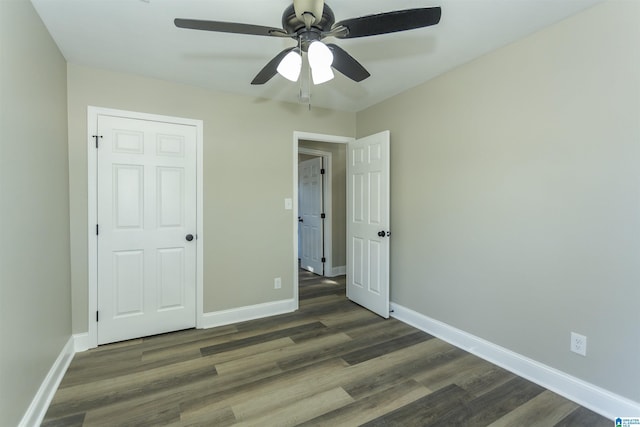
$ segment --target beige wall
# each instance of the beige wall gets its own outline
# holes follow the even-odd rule
[[[346,152],[346,144],[331,143],[312,141],[300,141],[299,147],[314,149],[331,153],[332,163],[332,260],[333,268],[338,267],[346,266]]]
[[[632,1],[610,1],[357,114],[357,136],[364,136],[387,128],[391,130],[392,210],[391,285],[393,301],[631,399],[640,402],[640,334],[640,3]],[[571,330],[588,336],[587,358],[569,352],[569,338]]]
[[[68,77],[71,239],[73,299],[73,328],[76,333],[87,331],[87,146],[87,105],[204,120],[204,312],[210,312],[293,298],[293,213],[284,209],[284,198],[293,196],[293,130],[352,136],[355,132],[355,114],[313,108],[311,112],[303,105],[269,102],[141,77],[68,64]],[[273,290],[274,277],[282,277],[282,290]]]
[[[289,298],[292,294],[292,212],[283,210],[283,198],[292,196],[292,134],[293,130],[340,135],[367,135],[390,128],[392,137],[392,299],[396,302],[639,402],[640,373],[637,365],[640,288],[640,168],[640,3],[621,0],[608,2],[355,115],[270,102],[69,64],[65,81],[65,62],[27,0],[4,0],[0,2],[0,132],[0,398],[0,425],[16,425],[70,334],[73,312],[73,332],[87,331],[87,166],[86,113],[88,105],[202,119],[205,127],[205,312]],[[568,352],[570,330],[589,336],[586,359]],[[283,277],[283,290],[272,290],[275,276]]]
[[[0,426],[17,426],[49,370],[71,335],[69,252],[68,179],[65,62],[30,3],[25,0],[1,0],[0,8],[0,204]]]

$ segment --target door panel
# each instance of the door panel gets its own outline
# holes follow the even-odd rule
[[[98,246],[98,343],[102,344],[187,328],[195,327],[196,244],[185,240],[187,234],[196,234],[196,129],[191,126],[99,115],[98,130],[102,137],[98,153],[98,221],[99,225]]]
[[[158,228],[179,227],[184,223],[184,169],[180,168],[176,168],[158,167],[157,172],[158,215]]]
[[[144,251],[119,251],[113,253],[114,297],[115,302],[114,313],[115,318],[127,316],[143,314],[144,310],[143,298],[144,292]]]
[[[143,190],[142,186],[143,180],[143,169],[141,166],[129,165],[113,165],[113,176],[114,182],[113,193],[113,205],[115,221],[115,228],[120,229],[129,229],[136,228],[141,229],[143,225]]]
[[[347,294],[348,298],[385,318],[389,318],[389,257],[390,245],[388,232],[390,224],[389,132],[385,131],[350,143],[348,147],[347,182]],[[383,230],[384,236],[378,235]]]
[[[184,307],[185,284],[184,281],[184,258],[185,252],[183,248],[166,248],[157,250],[158,258],[158,270],[159,298],[158,309],[159,311],[171,309],[180,309]]]

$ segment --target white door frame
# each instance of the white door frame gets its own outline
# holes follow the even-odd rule
[[[326,173],[322,176],[323,182],[323,211],[327,216],[324,221],[323,232],[324,257],[327,259],[324,265],[324,272],[323,276],[328,277],[333,276],[332,251],[332,174],[332,153],[330,152],[307,148],[299,147],[298,153],[322,157],[323,161],[323,167]]]
[[[88,152],[87,156],[88,182],[88,332],[87,341],[76,346],[77,349],[85,349],[97,347],[97,322],[96,318],[97,306],[97,245],[96,224],[98,224],[97,205],[97,154],[94,137],[97,133],[98,115],[104,115],[185,125],[196,126],[196,214],[197,218],[196,249],[196,327],[200,328],[203,324],[203,245],[204,241],[203,212],[203,120],[198,120],[98,107],[88,106],[87,117],[87,136]]]
[[[356,139],[351,137],[312,133],[308,132],[294,131],[293,136],[293,175],[292,179],[293,185],[293,206],[294,210],[292,219],[293,227],[293,297],[296,311],[299,306],[299,298],[298,257],[298,153],[308,149],[299,148],[299,142],[302,140],[333,143],[346,144]],[[327,247],[331,248],[331,241],[325,240],[325,257],[330,260],[330,253],[326,252]],[[331,187],[330,181],[325,181],[325,190]],[[329,212],[326,203],[330,198],[325,200],[325,212]],[[331,173],[328,169],[325,175],[330,177]],[[325,275],[326,273],[328,264],[325,264]],[[332,234],[325,232],[325,236]],[[328,215],[330,220],[332,215]]]

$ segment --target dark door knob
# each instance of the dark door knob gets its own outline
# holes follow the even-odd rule
[[[187,234],[186,236],[186,240],[190,242],[191,241],[195,238],[194,237],[192,234]]]
[[[301,217],[299,217],[298,220],[299,222],[303,222],[303,218]]]
[[[379,237],[385,237],[386,235],[385,231],[380,231],[377,233]]]

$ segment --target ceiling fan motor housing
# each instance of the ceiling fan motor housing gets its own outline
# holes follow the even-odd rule
[[[303,19],[298,18],[293,4],[285,9],[282,16],[282,26],[285,31],[290,34],[296,34],[295,38],[300,40],[302,50],[306,52],[308,47],[311,42],[322,38],[322,32],[329,31],[335,22],[335,17],[333,11],[326,5],[324,5],[321,18],[317,20],[308,30]]]

